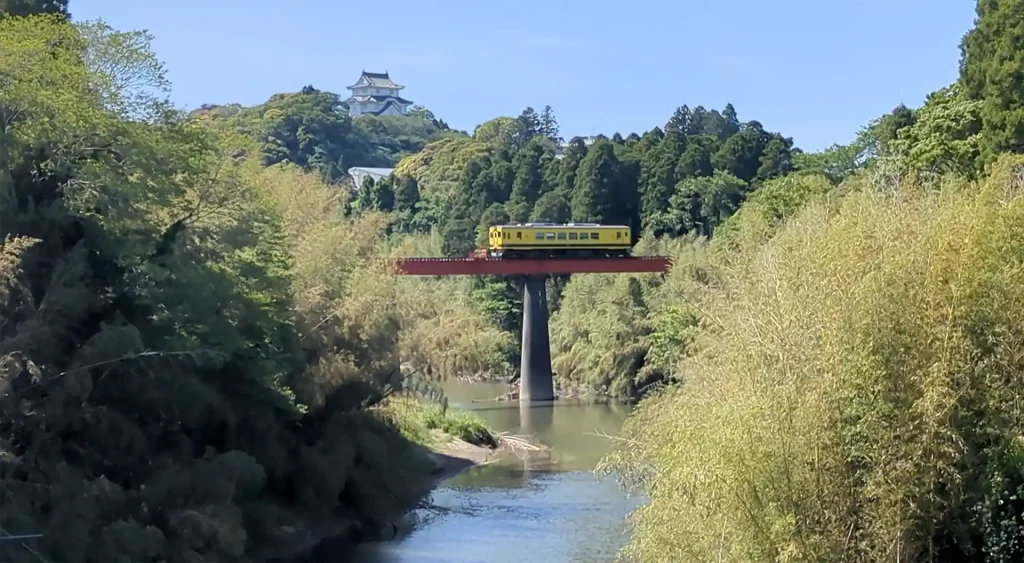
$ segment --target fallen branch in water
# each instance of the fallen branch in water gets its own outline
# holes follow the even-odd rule
[[[0,531],[3,535],[0,540],[13,540],[18,541],[21,547],[31,554],[38,558],[41,563],[48,563],[46,559],[39,553],[28,546],[25,542],[20,540],[27,539],[33,539],[42,537],[42,534],[26,534],[14,535],[10,534],[0,526]]]
[[[637,441],[628,438],[624,438],[620,436],[615,436],[602,432],[587,432],[586,435],[590,435],[600,437],[611,440],[626,443],[632,445],[639,445]]]
[[[416,509],[428,512],[437,515],[457,514],[470,516],[475,515],[477,511],[465,507],[455,508],[437,505],[428,500],[424,500],[417,504]]]
[[[523,459],[528,452],[538,452],[549,451],[550,448],[542,444],[532,441],[530,437],[513,435],[508,433],[501,433],[495,436],[500,446],[504,446],[519,458]]]

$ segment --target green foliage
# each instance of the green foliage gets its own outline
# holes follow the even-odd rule
[[[662,312],[654,317],[652,329],[646,338],[648,347],[646,358],[647,364],[662,374],[674,374],[678,370],[698,332],[699,316],[695,310],[685,305],[671,305]]]
[[[495,148],[513,152],[523,147],[529,139],[525,124],[519,119],[508,117],[498,117],[480,125],[474,130],[473,139],[486,144]]]
[[[423,421],[426,428],[433,430],[439,430],[445,434],[472,444],[493,446],[496,442],[482,419],[473,413],[448,409],[441,405],[431,404],[424,407]]]
[[[507,205],[510,219],[519,222],[525,222],[529,217],[537,201],[542,194],[550,190],[552,186],[546,185],[543,172],[544,168],[543,162],[546,157],[551,157],[550,151],[544,143],[533,141],[515,155],[512,162],[514,173],[512,189]]]
[[[42,14],[53,14],[65,17],[69,16],[67,6],[69,0],[0,0],[0,18],[11,16],[28,16]]]
[[[522,290],[520,285],[505,279],[492,279],[484,278],[472,292],[473,301],[480,304],[481,309],[496,323],[504,330],[514,334],[521,332],[522,309],[520,297]]]
[[[328,180],[340,179],[350,162],[345,157],[353,141],[352,122],[343,111],[342,101],[337,94],[309,89],[298,93],[273,95],[265,104],[242,109],[225,120],[217,119],[217,114],[199,110],[193,115],[223,130],[234,130],[253,137],[260,142],[263,162],[266,166],[287,161],[309,170],[317,170]]]
[[[716,242],[720,247],[735,250],[759,246],[772,237],[785,222],[798,213],[811,202],[825,202],[834,189],[830,180],[823,176],[811,174],[796,174],[768,181],[744,202],[740,209],[719,227],[716,233]]]
[[[597,138],[592,145],[577,137],[557,151],[551,142],[557,139],[557,124],[550,106],[540,115],[528,107],[518,118],[500,117],[478,126],[472,140],[447,139],[429,144],[421,152],[401,160],[395,176],[416,180],[422,202],[415,222],[402,218],[400,232],[408,232],[408,225],[432,225],[447,238],[446,256],[465,255],[475,242],[482,245],[483,211],[491,209],[488,219],[502,217],[494,205],[503,205],[509,220],[589,220],[632,225],[638,237],[642,227],[651,229],[655,235],[679,235],[694,231],[707,234],[733,211],[746,193],[756,190],[766,180],[787,174],[794,168],[792,140],[764,130],[756,121],[741,126],[731,105],[723,112],[680,107],[666,126],[667,134],[656,128],[642,136]],[[729,175],[715,175],[732,170],[745,174],[737,187]],[[693,209],[679,207],[679,201],[694,200]],[[702,182],[682,182],[697,178],[717,178]],[[680,195],[680,186],[689,191]]]
[[[439,441],[434,432],[441,432],[445,437],[458,439],[476,445],[494,448],[497,444],[490,430],[480,417],[471,412],[449,409],[446,404],[430,403],[423,403],[407,397],[396,397],[389,400],[384,407],[386,414],[406,436],[418,443],[431,445]]]
[[[616,207],[616,192],[619,187],[621,168],[621,164],[610,141],[600,140],[588,148],[587,156],[583,158],[577,171],[571,204],[571,212],[574,219],[580,221],[590,221],[609,224],[618,224],[619,211]]]
[[[746,184],[738,178],[726,172],[717,171],[710,177],[687,178],[681,181],[672,200],[672,209],[683,214],[677,219],[677,224],[683,225],[686,231],[695,232],[704,236],[710,236],[714,229],[736,211],[743,200]]]
[[[357,519],[381,519],[404,509],[425,493],[426,470],[418,454],[387,419],[367,409],[401,386],[399,353],[427,366],[501,368],[503,336],[480,311],[437,290],[434,299],[414,305],[397,298],[399,281],[385,268],[387,218],[370,213],[347,220],[339,193],[287,161],[262,169],[267,147],[233,131],[200,126],[161,100],[166,81],[143,33],[120,33],[102,24],[69,25],[60,15],[0,19],[0,119],[4,124],[0,146],[0,462],[0,527],[10,534],[42,533],[37,555],[25,552],[17,541],[0,543],[0,557],[15,560],[252,560],[275,539],[281,526],[301,526],[304,517],[343,513]],[[307,158],[300,165],[314,169],[316,150],[332,150],[333,123],[323,115],[332,100],[310,89],[273,107],[290,115],[267,118],[264,141],[279,139],[284,160]],[[437,321],[479,328],[471,339],[426,346]],[[307,125],[325,138],[307,138]],[[373,204],[389,206],[381,191]],[[402,206],[414,198],[403,187]]]
[[[982,122],[980,111],[983,103],[970,100],[961,94],[960,88],[955,85],[931,94],[925,104],[915,115],[915,122],[911,125],[900,129],[895,140],[889,143],[893,156],[913,173],[936,177],[951,173],[969,176],[973,174],[979,154],[979,145]]]
[[[834,144],[825,150],[814,153],[793,152],[792,158],[794,171],[823,175],[836,185],[856,173],[872,166],[880,159],[892,159],[895,152],[911,145],[904,142],[901,148],[899,140],[901,132],[915,124],[917,116],[914,111],[901,104],[891,112],[873,120],[859,131],[856,140],[846,145]]]
[[[826,179],[803,176],[778,180],[752,198],[733,219],[735,232],[763,233],[761,241],[714,253],[698,277],[692,260],[681,260],[652,302],[660,312],[657,323],[694,326],[686,311],[700,310],[699,333],[685,333],[687,353],[677,365],[684,383],[646,398],[627,423],[623,446],[606,461],[628,482],[644,489],[653,501],[633,515],[635,538],[626,551],[636,560],[726,559],[740,561],[1018,560],[1024,553],[1020,538],[1021,445],[1024,414],[1020,407],[1023,310],[1021,278],[1024,232],[1024,160],[1004,157],[981,184],[962,179],[940,191],[923,190],[908,180],[898,194],[881,195],[855,178],[839,204],[820,197],[830,190]],[[662,299],[686,305],[658,308]]]
[[[560,223],[564,223],[569,221],[571,217],[571,212],[569,204],[561,193],[556,191],[551,191],[542,195],[537,201],[533,211],[529,218],[532,221],[543,221]]]
[[[593,393],[614,396],[635,396],[641,388],[649,382],[647,372],[641,373],[648,347],[645,337],[650,331],[646,321],[648,311],[644,295],[643,276],[621,274],[617,275],[576,275],[561,296],[560,308],[551,320],[550,326],[553,370],[557,375],[556,383],[562,393]]]
[[[1024,153],[1024,0],[978,0],[976,25],[964,38],[961,45],[962,54],[960,83],[964,87],[966,96],[979,102],[982,125],[980,148],[984,162],[991,162],[1002,152]]]
[[[273,95],[266,103],[246,108],[239,106],[204,106],[191,115],[219,130],[241,132],[259,141],[265,166],[287,161],[310,171],[315,171],[328,181],[341,180],[351,166],[392,167],[404,156],[418,152],[429,142],[455,134],[426,113],[417,113],[404,116],[385,116],[363,115],[351,120],[342,100],[337,94],[326,92],[307,86],[298,92]]]
[[[866,148],[863,143],[856,142],[846,145],[834,144],[823,151],[812,153],[798,153],[793,156],[794,168],[796,172],[805,172],[822,175],[835,185],[837,185],[857,171],[862,169],[865,163],[865,156]]]

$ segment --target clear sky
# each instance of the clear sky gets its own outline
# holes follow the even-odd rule
[[[957,78],[960,38],[974,23],[974,1],[964,0],[678,0],[615,2],[573,0],[73,0],[68,5],[75,20],[102,19],[117,29],[147,29],[155,35],[154,50],[167,66],[176,103],[191,109],[205,103],[260,104],[273,93],[295,91],[307,84],[344,95],[362,70],[389,71],[395,81],[406,86],[402,96],[428,108],[453,127],[470,131],[479,123],[501,115],[515,116],[525,107],[553,106],[564,136],[640,132],[665,124],[675,107],[684,104],[720,108],[731,101],[743,121],[753,119],[792,138],[805,151],[851,140],[860,126],[897,105],[920,106],[926,94],[952,82]]]

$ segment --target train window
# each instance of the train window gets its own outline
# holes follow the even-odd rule
[[[544,233],[542,232],[537,232],[535,237],[537,241],[538,240],[543,240],[544,238]]]
[[[599,233],[595,232],[592,232],[591,235],[591,239],[596,240],[600,239],[599,238]]]
[[[568,239],[571,240],[577,240],[578,236],[577,233],[569,233],[568,235]]]
[[[616,235],[617,235],[616,237],[617,239],[621,239],[622,238],[622,234],[621,232],[617,232]]]
[[[559,232],[558,234],[557,232],[557,239],[560,240],[564,240],[567,238],[567,234],[563,232]]]
[[[549,240],[554,240],[555,238],[555,233],[546,233],[546,239]]]
[[[579,239],[582,240],[588,240],[589,236],[589,234],[584,232],[585,233],[579,233]]]

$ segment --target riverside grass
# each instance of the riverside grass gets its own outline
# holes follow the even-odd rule
[[[407,439],[428,446],[437,445],[437,437],[431,432],[437,430],[447,436],[476,445],[495,445],[495,439],[484,421],[474,413],[449,408],[437,403],[422,402],[408,396],[394,396],[389,398],[382,410],[384,416],[393,423]]]
[[[1024,491],[1024,157],[1007,156],[980,183],[949,177],[928,189],[908,183],[882,194],[866,176],[849,180],[842,202],[815,200],[761,243],[714,256],[712,269],[720,283],[682,292],[694,284],[666,282],[701,313],[703,327],[693,354],[682,363],[681,383],[643,401],[624,427],[625,442],[603,464],[652,497],[631,519],[634,537],[623,553],[636,561],[846,562],[968,560],[1010,562],[1022,556],[1020,508]]]

